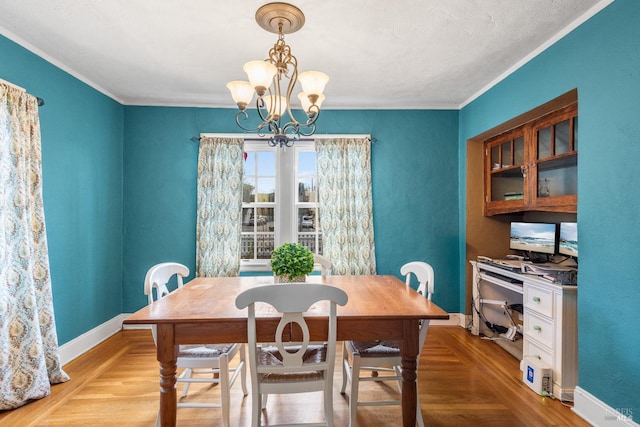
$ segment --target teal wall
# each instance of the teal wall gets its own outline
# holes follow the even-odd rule
[[[640,266],[637,249],[640,238],[640,189],[640,168],[637,163],[640,156],[640,27],[640,3],[635,0],[618,0],[462,110],[460,116],[460,145],[462,166],[467,139],[556,97],[573,88],[578,88],[579,120],[578,221],[580,245],[580,265],[578,297],[579,363],[579,386],[614,408],[624,409],[624,413],[640,414],[640,337],[633,322],[640,306]],[[460,168],[460,181],[465,183],[464,168]],[[459,205],[464,208],[464,191]],[[464,221],[460,227],[464,235]]]
[[[640,88],[640,6],[635,0],[618,0],[461,111],[323,111],[318,133],[369,133],[379,140],[372,149],[374,216],[379,273],[397,274],[400,264],[413,259],[426,259],[436,267],[436,302],[451,312],[464,312],[465,188],[465,140],[577,87],[579,92],[580,141],[579,194],[580,261],[579,308],[579,385],[614,408],[626,408],[640,414],[638,402],[640,340],[632,322],[640,302],[640,266],[634,253],[640,239],[637,216],[640,210],[639,174]],[[0,35],[0,76],[47,100],[41,111],[45,212],[47,221],[54,299],[59,340],[61,345],[123,312],[131,312],[145,304],[141,285],[147,268],[158,261],[175,260],[194,268],[197,145],[189,140],[201,132],[236,132],[231,109],[124,107]]]
[[[378,274],[399,274],[400,265],[412,260],[426,260],[432,264],[436,272],[436,292],[433,300],[447,310],[456,311],[459,299],[458,272],[458,246],[457,161],[458,111],[324,111],[319,120],[318,133],[368,133],[377,139],[372,148],[372,176],[375,238]],[[147,303],[141,291],[146,270],[155,263],[171,260],[182,262],[195,272],[196,189],[198,144],[189,140],[203,132],[239,132],[234,121],[235,109],[221,109],[143,107],[125,107],[124,192],[124,239],[123,310],[130,313]]]
[[[122,312],[122,209],[123,107],[119,104],[9,40],[0,35],[0,77],[24,88],[30,93],[43,98],[47,104],[40,108],[43,168],[43,193],[55,313],[59,343],[64,343],[111,319]]]

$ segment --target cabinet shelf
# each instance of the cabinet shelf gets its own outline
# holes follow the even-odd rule
[[[561,155],[548,158],[538,162],[538,170],[541,171],[560,169],[571,167],[577,167],[577,152],[572,152]]]
[[[500,177],[517,177],[522,178],[522,170],[520,165],[512,167],[508,167],[497,169],[491,170],[491,174],[495,177],[495,176]]]

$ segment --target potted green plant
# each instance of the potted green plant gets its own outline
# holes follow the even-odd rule
[[[305,281],[306,275],[312,272],[314,267],[314,260],[313,253],[306,247],[298,243],[284,243],[273,251],[271,257],[271,265],[275,278],[275,283],[290,282],[300,282]]]

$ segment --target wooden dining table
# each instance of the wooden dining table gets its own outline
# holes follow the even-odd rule
[[[152,324],[157,326],[157,358],[160,364],[160,418],[162,426],[176,426],[176,382],[178,345],[185,344],[222,343],[247,343],[247,311],[235,308],[235,298],[248,288],[273,284],[273,277],[253,277],[224,277],[196,278],[163,298],[127,317],[123,324]],[[417,398],[416,374],[419,324],[421,320],[448,319],[449,315],[439,307],[409,287],[395,276],[387,275],[349,276],[309,276],[306,281],[314,283],[323,283],[343,289],[349,298],[345,306],[337,307],[337,340],[375,340],[390,339],[401,340],[402,366],[402,415],[404,427],[415,427]],[[276,328],[280,316],[269,306],[257,304],[256,311],[258,340],[269,340],[268,331]],[[318,302],[304,316],[309,326],[312,340],[322,340],[326,333],[319,325],[324,324],[325,330],[328,307]],[[279,286],[305,286],[302,284],[282,284]]]

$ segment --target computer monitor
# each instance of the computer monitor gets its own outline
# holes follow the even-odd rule
[[[578,257],[578,249],[577,226],[577,222],[561,222],[560,225],[559,244],[558,253],[561,254],[574,257]]]
[[[524,251],[530,254],[535,253],[540,253],[550,255],[555,254],[556,246],[556,224],[550,223],[538,223],[512,222],[510,234],[510,249]]]

